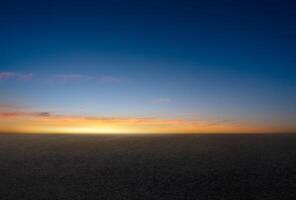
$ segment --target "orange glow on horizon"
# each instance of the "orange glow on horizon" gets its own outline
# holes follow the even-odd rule
[[[115,133],[189,133],[265,133],[288,132],[292,132],[293,129],[289,129],[281,127],[251,123],[234,123],[226,122],[214,123],[209,121],[203,120],[170,119],[146,118],[118,117],[89,117],[73,116],[51,115],[44,113],[35,113],[18,112],[14,113],[0,113],[0,132],[5,133],[70,133],[77,134],[88,133],[93,134],[106,133],[110,134]]]

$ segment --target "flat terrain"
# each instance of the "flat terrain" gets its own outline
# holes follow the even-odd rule
[[[296,135],[10,135],[2,134],[0,138],[0,200],[10,199],[27,200],[25,199],[36,200],[57,199],[61,200],[92,199],[122,200],[161,199],[224,200],[228,199],[239,200],[249,199],[256,200],[269,200],[296,199]]]

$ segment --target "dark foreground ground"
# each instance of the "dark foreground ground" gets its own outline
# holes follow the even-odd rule
[[[296,135],[160,135],[156,136],[142,135],[135,136],[129,135],[112,135],[106,136],[84,135],[0,135],[0,199],[36,200],[57,199],[62,200],[91,199],[142,200],[167,199],[222,200],[226,199],[241,200],[245,199],[260,200],[273,199],[277,200],[288,199],[296,199]]]

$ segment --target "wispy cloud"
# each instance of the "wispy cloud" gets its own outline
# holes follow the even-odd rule
[[[76,74],[63,74],[59,75],[56,75],[52,78],[55,79],[53,80],[66,82],[71,81],[77,81],[88,80],[92,80],[93,78],[94,77],[84,75]]]
[[[22,80],[28,80],[32,79],[33,75],[32,73],[23,73],[7,72],[0,72],[0,80],[7,80],[11,79]]]
[[[17,107],[17,106],[11,104],[1,103],[0,104],[0,110],[5,109],[13,109]]]
[[[209,126],[212,126],[224,124],[232,124],[236,123],[236,120],[226,119],[222,119],[218,120],[214,120],[209,123]]]
[[[173,101],[169,98],[156,98],[151,101],[154,103],[169,103]]]
[[[81,74],[59,74],[52,76],[48,76],[48,81],[51,83],[64,83],[68,82],[87,81],[92,81],[95,83],[118,83],[122,81],[121,78],[115,76],[107,75],[103,75],[97,76]],[[0,81],[9,80],[31,80],[33,77],[33,73],[26,73],[6,72],[0,72]]]
[[[7,112],[0,112],[0,116],[3,117],[52,117],[55,115],[53,115],[49,112],[34,112],[18,111],[11,111]]]
[[[14,73],[10,72],[0,72],[0,80],[4,80],[9,79],[13,77],[14,77]]]
[[[65,82],[82,81],[91,81],[103,83],[117,83],[121,81],[121,79],[117,77],[113,76],[105,76],[107,75],[99,76],[95,76],[80,74],[60,74],[58,75],[54,75],[51,79],[51,81],[56,82]]]
[[[121,79],[117,77],[113,76],[98,76],[100,77],[96,77],[95,79],[100,82],[105,83],[117,83],[121,82]]]

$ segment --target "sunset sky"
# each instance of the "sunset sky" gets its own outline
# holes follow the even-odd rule
[[[114,0],[106,1],[74,0],[70,2],[65,0],[12,1],[0,4],[0,132],[8,133],[273,133],[296,132],[296,51],[295,4],[287,4],[283,1],[216,1]]]

